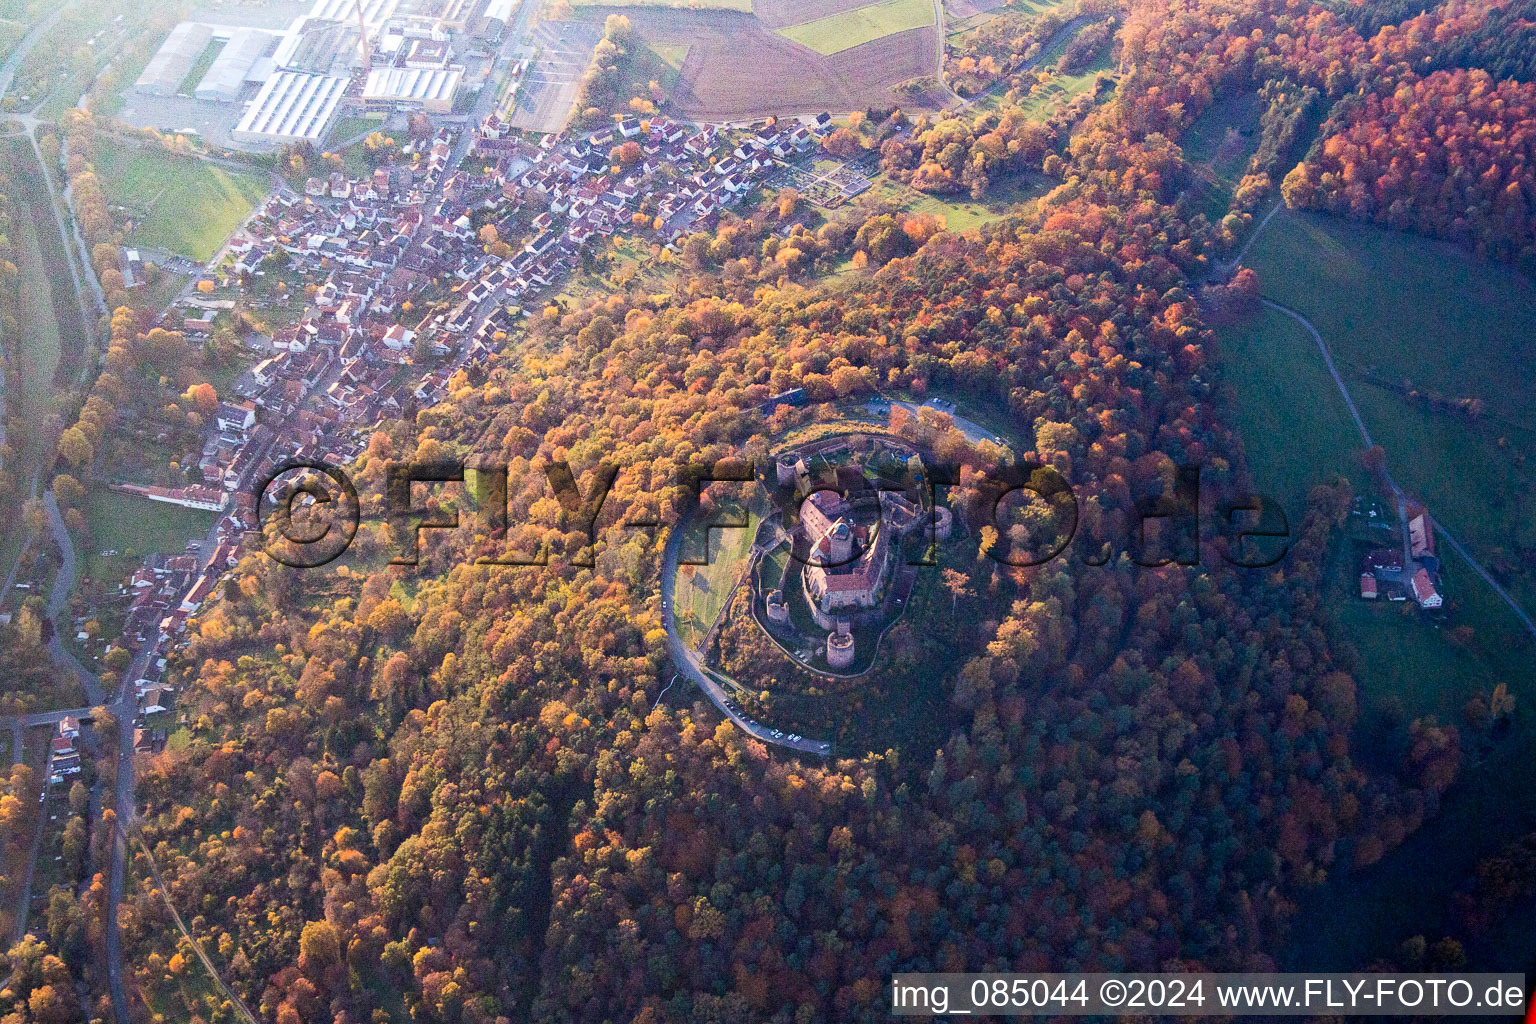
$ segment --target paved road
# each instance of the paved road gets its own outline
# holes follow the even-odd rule
[[[954,426],[969,441],[975,444],[985,441],[1005,450],[1009,448],[1007,440],[1000,435],[961,415],[951,405],[951,409],[941,409],[929,404],[935,399],[930,399],[921,405],[909,401],[892,399],[890,405],[905,409],[916,418],[924,408],[949,416]]]
[[[45,19],[29,31],[0,67],[0,99],[4,98],[12,83],[16,70],[43,36],[53,28],[74,2],[67,2],[58,5]],[[9,570],[4,585],[0,589],[0,602],[4,601],[14,583],[19,565],[33,539],[29,537]],[[35,118],[25,115],[15,115],[11,119],[20,123],[26,132],[41,166],[42,159],[33,130],[37,123]],[[39,465],[33,475],[28,496],[36,496],[43,468]],[[54,212],[67,254],[71,251],[62,221],[55,204]],[[0,444],[4,443],[4,394],[0,388]],[[94,336],[94,320],[89,320],[85,325],[88,337]],[[52,195],[51,178],[43,166],[44,179]],[[75,270],[71,257],[71,273]],[[77,298],[79,284],[76,274]]]
[[[140,677],[158,642],[158,633],[156,640],[144,645],[120,680],[116,704],[113,709],[118,721],[119,744],[114,805],[119,827],[114,843],[110,870],[106,936],[109,988],[117,1021],[129,1021],[129,1005],[124,988],[118,910],[124,887],[126,849],[121,832],[134,818],[133,777],[133,744],[135,703],[133,681]],[[50,527],[62,553],[61,565],[49,606],[50,617],[55,617],[62,611],[72,585],[77,563],[72,539],[65,527],[52,491],[43,495]],[[63,645],[56,619],[50,650],[56,659],[70,666],[80,678],[90,700],[96,705],[102,702],[100,679],[87,670]]]
[[[32,914],[32,880],[37,874],[37,854],[43,847],[43,833],[48,825],[48,777],[54,773],[54,748],[49,746],[48,755],[43,762],[43,774],[38,782],[46,799],[37,804],[37,826],[32,833],[32,852],[26,858],[26,875],[22,879],[22,893],[18,899],[15,915],[15,935],[10,936],[12,943],[20,943],[26,936],[26,922]]]
[[[16,70],[43,35],[50,31],[72,4],[65,3],[58,6],[41,22],[29,31],[16,48],[0,67],[0,99],[9,90]]]
[[[944,0],[934,0],[936,40],[936,53],[935,80],[957,106],[962,109],[967,105],[967,101],[963,98],[949,85],[945,72],[946,38]]]
[[[9,718],[0,718],[0,728],[19,729],[23,730],[42,725],[55,725],[67,717],[79,718],[91,715],[94,709],[102,705],[98,705],[31,713]],[[115,703],[107,708],[116,713],[120,706]]]
[[[123,977],[119,908],[123,894],[126,869],[126,845],[124,831],[134,819],[133,779],[133,718],[131,710],[127,715],[118,717],[119,750],[115,799],[116,827],[114,831],[107,906],[106,941],[108,980],[115,1016],[118,1021],[131,1020]],[[125,681],[136,677],[125,674]]]
[[[77,676],[88,699],[94,705],[102,703],[104,699],[99,678],[82,665],[65,644],[64,639],[72,628],[72,618],[67,615],[69,598],[77,572],[77,560],[73,543],[60,513],[54,494],[50,489],[44,493],[43,499],[50,530],[61,553],[61,563],[53,585],[47,609],[47,615],[54,625],[49,647],[55,661],[69,667]]]
[[[90,251],[81,232],[73,201],[72,188],[67,182],[62,199],[71,214],[68,230],[59,211],[59,194],[53,183],[53,170],[44,161],[36,140],[35,123],[29,128],[28,135],[43,171],[44,180],[52,200],[51,204],[70,264],[71,273],[81,311],[83,327],[88,341],[95,342],[97,318],[86,309],[86,288],[82,287],[82,278],[89,283],[89,292],[101,317],[109,314],[104,292],[90,262]],[[86,360],[82,369],[82,384],[89,369],[93,368],[90,360]],[[61,150],[66,148],[61,135]]]
[[[1300,324],[1311,334],[1321,353],[1327,368],[1346,404],[1366,447],[1374,447],[1374,443],[1340,373],[1336,367],[1329,348],[1315,326],[1300,313],[1265,297],[1262,304],[1291,318]],[[1464,547],[1436,517],[1430,515],[1436,531],[1513,612],[1532,637],[1536,639],[1536,622],[1521,606]],[[1401,504],[1406,493],[1384,467],[1383,476]]]
[[[12,938],[13,944],[22,940],[27,932],[27,923],[30,915],[35,867],[47,822],[48,802],[45,797],[37,806],[37,820],[17,905],[15,926]],[[46,795],[52,770],[53,752],[50,745],[46,755],[44,769],[39,781],[42,791]]]
[[[1269,224],[1273,218],[1284,206],[1283,199],[1277,199],[1275,204],[1257,226],[1248,239],[1228,264],[1224,278],[1229,279],[1234,274],[1253,245]]]
[[[682,539],[688,520],[686,516],[672,532],[664,551],[661,590],[664,625],[669,653],[677,671],[690,679],[707,695],[723,715],[746,733],[766,743],[813,754],[824,755],[830,752],[830,745],[825,741],[804,738],[792,742],[786,737],[774,737],[774,729],[750,719],[726,706],[724,688],[704,671],[702,656],[685,644],[678,633],[673,613],[675,607],[674,590]]]

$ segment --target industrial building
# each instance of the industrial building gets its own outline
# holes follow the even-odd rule
[[[476,31],[477,35],[492,43],[500,42],[508,25],[520,7],[520,0],[489,0]]]
[[[319,74],[345,75],[362,66],[361,35],[355,23],[310,20],[306,18],[295,23],[285,36],[274,55],[275,62],[284,69]]]
[[[328,129],[349,82],[348,78],[289,71],[282,71],[271,75],[231,132],[233,139],[250,144],[277,145],[303,140],[318,143]]]
[[[461,32],[466,30],[473,16],[480,0],[446,0],[439,16],[437,24],[443,30],[453,32]]]
[[[423,69],[427,70],[442,69],[447,66],[450,55],[450,51],[447,43],[433,40],[414,40],[405,60],[405,67],[409,69]]]
[[[359,0],[316,0],[306,18],[313,21],[333,21],[357,25]],[[362,0],[362,20],[370,37],[376,36],[383,24],[393,16],[399,4],[399,0]]]
[[[271,61],[265,58],[278,39],[276,35],[259,29],[241,28],[233,32],[195,89],[194,98],[207,101],[232,102],[237,101],[248,84],[258,84],[270,76],[274,69]]]
[[[183,22],[173,28],[165,41],[149,62],[135,84],[135,88],[151,95],[167,97],[176,95],[181,84],[196,64],[213,39],[213,31],[208,25],[192,22]]]
[[[441,69],[377,68],[369,72],[362,94],[365,107],[370,110],[385,110],[394,109],[443,114],[451,112],[464,72],[463,66],[454,65]]]

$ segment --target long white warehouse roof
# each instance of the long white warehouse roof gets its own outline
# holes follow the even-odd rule
[[[190,72],[214,37],[211,27],[205,24],[193,22],[181,22],[173,28],[165,41],[148,63],[135,85],[139,89],[158,95],[167,96],[175,95],[181,83]]]
[[[344,21],[351,24],[356,24],[358,0],[316,0],[307,17],[317,20]],[[370,35],[375,34],[386,20],[392,17],[399,4],[399,0],[361,0],[363,20]]]
[[[483,18],[500,20],[504,23],[509,22],[518,5],[518,0],[490,0],[483,14]]]
[[[276,35],[257,29],[241,27],[233,33],[196,87],[194,95],[199,99],[231,101],[237,99],[250,71],[255,63],[275,41]]]
[[[348,84],[348,78],[282,71],[268,79],[233,130],[234,135],[257,136],[275,141],[307,139],[317,143],[328,128]]]
[[[451,100],[464,73],[463,67],[455,65],[442,69],[383,68],[370,71],[362,93],[365,100],[389,100],[422,102]]]

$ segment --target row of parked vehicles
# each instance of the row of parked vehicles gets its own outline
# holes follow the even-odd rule
[[[737,702],[732,697],[724,697],[723,702],[724,707],[734,714],[741,716],[747,725],[754,728],[766,728],[751,719],[747,718]],[[766,731],[769,737],[776,741],[782,741],[786,740],[791,743],[798,743],[804,740],[803,735],[791,733],[787,735],[781,730],[774,729]],[[831,746],[830,742],[823,741],[817,744],[818,753],[826,754],[830,752]]]

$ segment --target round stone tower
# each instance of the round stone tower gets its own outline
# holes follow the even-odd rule
[[[769,620],[778,623],[786,623],[789,618],[788,607],[781,589],[772,589],[766,596],[766,610]]]
[[[854,638],[847,632],[836,632],[828,635],[826,655],[829,666],[835,669],[847,668],[853,663],[855,653]]]
[[[933,516],[924,523],[924,535],[927,540],[947,540],[951,535],[953,528],[953,512],[946,506],[938,505],[933,510]]]

